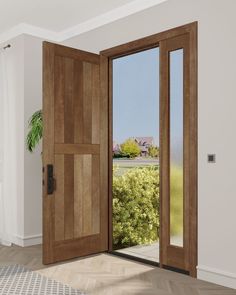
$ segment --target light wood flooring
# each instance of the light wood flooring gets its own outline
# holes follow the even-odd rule
[[[99,295],[129,295],[133,294],[152,295],[213,295],[236,295],[236,290],[226,288],[216,285],[191,278],[187,276],[140,263],[128,260],[107,254],[101,254],[49,266],[42,265],[41,260],[41,246],[35,246],[22,248],[17,246],[9,247],[0,246],[0,265],[13,264],[21,264],[46,276],[59,281],[73,287],[84,291],[88,294]]]

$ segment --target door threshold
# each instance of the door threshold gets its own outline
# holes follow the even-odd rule
[[[189,271],[183,270],[178,268],[165,265],[163,265],[163,269],[176,272],[182,274],[190,276],[188,275],[190,275]]]
[[[109,254],[113,254],[112,255],[121,257],[131,260],[138,262],[139,262],[150,265],[158,267],[160,267],[160,263],[158,262],[156,262],[142,258],[127,254],[119,252],[113,251],[108,251]]]
[[[139,262],[144,264],[153,266],[161,268],[160,265],[160,263],[138,257],[137,257],[127,254],[114,251],[108,251],[107,253],[112,255],[121,257],[132,261]],[[189,271],[187,271],[177,268],[165,265],[163,265],[162,269],[171,271],[185,275],[190,275]]]

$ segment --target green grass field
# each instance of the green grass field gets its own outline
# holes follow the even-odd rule
[[[123,160],[125,159],[119,160],[115,159],[117,160],[113,160],[113,165],[116,175],[118,175],[120,176],[126,173],[129,169],[136,168],[143,168],[153,166],[158,167],[159,164],[157,160],[149,159],[145,159],[133,160],[129,159]]]

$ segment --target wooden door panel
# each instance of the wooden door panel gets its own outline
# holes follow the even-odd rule
[[[47,195],[47,176],[44,172],[44,226],[43,256],[45,264],[107,250],[108,246],[108,226],[107,222],[108,214],[108,199],[106,193],[101,196],[101,184],[109,181],[105,178],[104,165],[100,165],[101,161],[107,155],[108,147],[99,144],[106,136],[100,127],[101,114],[100,85],[100,56],[93,54],[45,42],[44,47],[44,105],[43,109],[44,119],[44,124],[43,159],[44,167],[51,163],[54,167],[55,187],[53,195]]]
[[[74,156],[65,154],[64,157],[64,209],[64,224],[65,236],[65,240],[72,239],[73,239],[74,225],[74,190],[73,192],[74,186]]]
[[[83,227],[82,229],[83,223],[82,225],[83,219],[83,155],[78,155],[78,154],[74,156],[74,180],[75,178],[74,185],[74,220],[75,224],[74,233],[75,238],[79,238],[83,236]]]
[[[188,119],[188,102],[189,98],[188,94],[189,80],[188,82],[189,70],[188,56],[189,40],[188,34],[175,37],[160,42],[161,66],[161,127],[161,168],[162,172],[161,177],[161,187],[162,197],[161,201],[162,205],[162,220],[161,218],[162,226],[161,244],[162,258],[162,264],[178,268],[189,271],[189,233],[188,229],[189,217],[188,201],[190,197],[189,193],[188,182],[189,171],[188,170],[188,152],[189,148],[188,139],[188,132],[186,132],[189,124]],[[170,187],[171,183],[170,171],[171,167],[170,150],[170,114],[171,110],[170,99],[170,52],[173,52],[179,49],[183,49],[184,84],[183,89],[183,107],[184,105],[183,124],[184,135],[183,142],[183,155],[184,170],[183,189],[184,193],[183,198],[184,210],[183,215],[183,247],[176,246],[171,244],[171,226],[170,219],[171,212],[170,208],[171,196],[171,191]]]
[[[91,193],[92,201],[92,233],[94,234],[98,234],[100,231],[100,204],[100,184],[99,180],[100,178],[99,171],[100,163],[100,159],[98,155],[93,155],[92,158],[92,195]]]
[[[55,56],[55,81],[57,81],[57,87],[55,87],[55,143],[68,143],[99,144],[99,97],[99,65],[95,64],[91,64],[87,62],[75,61],[69,58]],[[66,134],[64,130],[67,130]]]
[[[99,155],[100,151],[100,145],[96,144],[55,144],[54,147],[55,153],[58,154],[95,154]]]
[[[64,214],[64,155],[55,155],[55,178],[57,182],[56,184],[55,199],[55,241],[57,241],[64,240],[65,236]]]
[[[160,59],[161,79],[160,106],[161,104],[160,121],[160,140],[161,155],[160,159],[161,175],[161,260],[161,264],[174,267],[188,271],[195,276],[196,268],[196,255],[192,260],[191,253],[192,249],[196,249],[196,234],[197,230],[196,223],[193,227],[192,221],[196,219],[196,187],[197,183],[196,172],[196,165],[191,165],[191,158],[196,159],[196,146],[192,147],[197,140],[196,123],[196,91],[196,69],[195,64],[191,66],[191,60],[195,60],[196,56],[194,56],[196,43],[193,45],[189,32],[175,37],[160,41]],[[171,163],[170,156],[170,132],[170,114],[171,110],[170,99],[170,53],[183,48],[183,246],[179,246],[171,244],[171,238],[170,207],[171,209],[170,170]],[[194,180],[192,186],[190,186],[190,179]],[[192,45],[192,51],[189,50]]]

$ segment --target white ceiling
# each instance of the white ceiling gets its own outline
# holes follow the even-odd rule
[[[29,34],[57,41],[61,41],[103,25],[121,18],[127,16],[163,2],[167,0],[0,0],[0,43],[4,42],[20,34]]]
[[[132,2],[132,0],[0,0],[0,33],[21,23],[26,23],[31,25],[58,32],[59,31],[64,30],[70,27],[111,10],[127,3]]]

